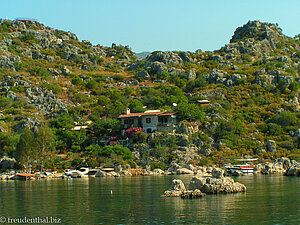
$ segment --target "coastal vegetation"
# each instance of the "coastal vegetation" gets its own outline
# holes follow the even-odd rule
[[[147,167],[164,169],[175,163],[202,165],[220,164],[243,155],[253,156],[263,159],[286,157],[300,161],[300,140],[299,75],[300,46],[299,35],[294,38],[285,36],[277,25],[252,21],[237,29],[229,43],[220,49],[212,52],[204,52],[200,50],[193,52],[153,52],[143,59],[138,59],[130,47],[113,44],[109,47],[94,45],[87,41],[79,41],[75,34],[50,28],[34,21],[17,21],[1,20],[0,28],[0,156],[4,155],[17,160],[16,169],[63,169],[82,166],[97,167],[117,167],[145,168]],[[142,113],[148,110],[158,110],[176,113],[177,125],[174,132],[157,132],[149,135],[141,128],[128,127],[125,131],[125,137],[121,131],[123,126],[118,118],[128,107],[132,113]],[[200,105],[201,100],[207,100],[210,104]]]

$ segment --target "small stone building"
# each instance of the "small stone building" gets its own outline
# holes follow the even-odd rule
[[[157,131],[162,132],[166,130],[169,132],[173,132],[175,129],[176,120],[176,116],[175,113],[162,112],[159,110],[150,110],[146,111],[143,113],[130,113],[130,109],[126,109],[126,110],[125,114],[121,115],[118,117],[121,121],[121,126],[122,134],[124,135],[126,129],[130,128],[131,126],[136,127],[142,127],[145,132],[150,134],[151,133],[155,131]]]

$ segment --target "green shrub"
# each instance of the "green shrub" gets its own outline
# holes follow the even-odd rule
[[[25,65],[25,64],[20,62],[16,62],[15,61],[14,66],[17,72],[18,71],[22,71],[24,69]]]
[[[108,103],[108,101],[107,97],[103,96],[100,96],[98,99],[97,104],[103,106],[107,105]]]
[[[291,92],[295,92],[299,89],[299,85],[298,82],[293,82],[288,86],[288,90],[289,88]]]
[[[76,102],[81,103],[85,103],[89,101],[89,99],[85,94],[79,93],[75,93],[73,98]]]
[[[52,90],[52,91],[54,94],[58,94],[62,93],[62,88],[56,83],[52,83],[54,84],[49,84],[47,87],[46,85],[47,89]]]
[[[9,108],[12,104],[13,102],[13,100],[9,98],[1,96],[0,99],[0,108],[1,110]]]
[[[124,76],[120,75],[114,75],[113,78],[115,81],[120,82],[124,80],[126,78]]]
[[[106,146],[102,148],[99,152],[100,157],[101,156],[105,156],[108,157],[112,154],[114,153],[123,157],[123,159],[133,159],[131,151],[126,147],[124,147],[120,145],[115,145],[113,146]]]
[[[151,170],[153,170],[157,168],[163,170],[164,170],[168,167],[167,166],[164,162],[159,161],[161,162],[151,162],[150,164]]]
[[[86,84],[86,88],[92,90],[92,89],[96,89],[98,87],[98,83],[94,80],[89,80]]]
[[[260,130],[264,133],[269,134],[267,135],[277,136],[282,134],[283,132],[283,130],[281,126],[275,123],[267,123],[269,124],[265,124],[261,126],[260,125]]]
[[[290,126],[294,125],[297,119],[296,115],[290,112],[286,111],[285,111],[275,115],[271,118],[271,122],[278,124],[284,127]]]
[[[105,70],[108,71],[112,72],[117,73],[121,72],[121,65],[117,64],[108,64],[106,65],[105,66]]]
[[[90,55],[89,56],[90,61],[94,62],[98,65],[101,65],[103,63],[104,59],[98,56]]]
[[[22,42],[36,42],[36,40],[34,34],[30,33],[26,33],[24,34],[19,37]]]
[[[78,77],[80,76],[76,76],[72,79],[71,83],[74,85],[81,85],[83,82],[82,78]]]
[[[167,71],[164,71],[159,74],[157,76],[158,79],[168,79],[170,75],[169,74]]]
[[[200,122],[204,122],[204,117],[205,115],[202,108],[199,106],[195,104],[192,104],[184,102],[185,103],[180,103],[176,108],[177,113],[177,117],[178,121],[186,120],[190,120],[194,121],[199,120]]]
[[[83,159],[79,157],[75,157],[77,158],[74,158],[72,162],[72,166],[76,166],[76,167],[80,165],[80,164],[83,160]]]
[[[44,78],[46,78],[52,75],[51,74],[51,73],[45,69],[40,67],[32,67],[34,68],[30,68],[29,71],[32,75],[36,76],[40,76]]]
[[[25,91],[25,90],[24,86],[20,85],[18,86],[13,86],[10,90],[16,93],[24,93]]]

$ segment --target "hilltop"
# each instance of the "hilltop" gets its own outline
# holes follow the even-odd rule
[[[214,163],[221,163],[244,154],[264,158],[287,156],[294,159],[299,159],[300,118],[299,109],[299,69],[300,47],[299,37],[292,38],[283,34],[277,24],[250,21],[241,27],[237,28],[228,44],[218,50],[210,52],[159,51],[146,54],[146,58],[140,58],[127,46],[113,44],[109,47],[93,45],[88,41],[79,41],[76,35],[70,32],[53,29],[35,21],[20,21],[0,20],[0,111],[0,136],[1,154],[13,157],[21,137],[29,130],[37,140],[40,127],[49,127],[56,144],[49,154],[46,167],[66,168],[83,165],[94,166],[106,166],[117,165],[146,168],[149,164],[153,168],[165,168],[171,165],[180,164],[208,165]],[[126,140],[121,134],[122,125],[117,118],[124,113],[125,108],[130,108],[131,112],[142,113],[147,109],[175,112],[178,124],[175,133],[157,132],[149,136],[141,132],[134,133]],[[211,103],[207,106],[199,106],[199,100],[206,100]]]

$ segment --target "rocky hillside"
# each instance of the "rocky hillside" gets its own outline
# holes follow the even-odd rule
[[[90,165],[108,165],[115,163],[157,167],[162,168],[168,165],[181,162],[199,164],[218,163],[245,154],[262,158],[288,156],[294,158],[300,157],[299,144],[300,133],[299,92],[299,76],[300,45],[299,36],[292,38],[284,35],[278,25],[256,21],[250,21],[243,26],[236,29],[229,43],[220,49],[212,52],[204,52],[200,50],[193,52],[152,52],[144,59],[138,59],[128,46],[112,44],[111,48],[98,45],[94,46],[88,41],[79,41],[76,35],[69,32],[56,30],[34,21],[19,21],[1,20],[0,25],[0,131],[0,152],[13,158],[20,135],[27,126],[33,133],[46,124],[54,131],[56,143],[56,156],[52,166],[63,167],[76,166],[84,162]],[[176,139],[170,134],[153,134],[151,138],[131,139],[127,145],[134,156],[127,158],[115,149],[109,149],[116,154],[104,153],[103,145],[110,138],[122,139],[118,117],[128,106],[132,112],[142,112],[146,109],[159,109],[177,113],[178,132],[186,141],[182,144],[182,137]],[[211,104],[207,106],[199,106],[196,101],[204,99],[209,100]],[[89,127],[77,131],[73,126],[82,126]],[[186,129],[180,129],[185,123]]]

